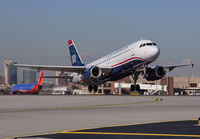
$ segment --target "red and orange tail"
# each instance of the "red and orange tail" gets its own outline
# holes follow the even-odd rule
[[[40,77],[38,81],[37,85],[42,85],[43,83],[43,74],[44,70],[42,70],[40,74]]]

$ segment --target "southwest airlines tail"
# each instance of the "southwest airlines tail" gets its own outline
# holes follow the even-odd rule
[[[80,56],[74,44],[73,40],[69,40],[68,43],[70,53],[72,66],[84,66],[84,65]]]
[[[39,78],[37,83],[35,85],[32,90],[33,92],[37,92],[37,93],[42,89],[43,85],[43,71],[44,73],[43,69],[40,74],[40,78]]]
[[[44,73],[43,69],[40,74],[40,78],[38,80],[37,85],[43,85],[43,71]]]

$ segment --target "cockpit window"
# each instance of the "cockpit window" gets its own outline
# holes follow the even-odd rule
[[[141,44],[140,47],[149,46],[153,46],[151,45],[157,46],[156,43],[143,43],[145,44]]]
[[[142,44],[138,47],[144,47],[145,45],[146,44]]]

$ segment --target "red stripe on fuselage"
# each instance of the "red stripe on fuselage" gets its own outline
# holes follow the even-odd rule
[[[146,61],[144,59],[137,57],[133,57],[129,59],[122,62],[118,63],[114,65],[111,66],[114,67],[122,64],[131,60],[136,59]]]

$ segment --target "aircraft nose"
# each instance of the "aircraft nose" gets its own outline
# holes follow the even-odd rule
[[[150,50],[149,51],[149,55],[150,57],[149,58],[154,61],[155,59],[159,57],[160,53],[160,49],[156,46],[152,46]]]
[[[153,50],[153,55],[157,58],[160,54],[160,49],[156,46],[154,46],[152,52]]]

